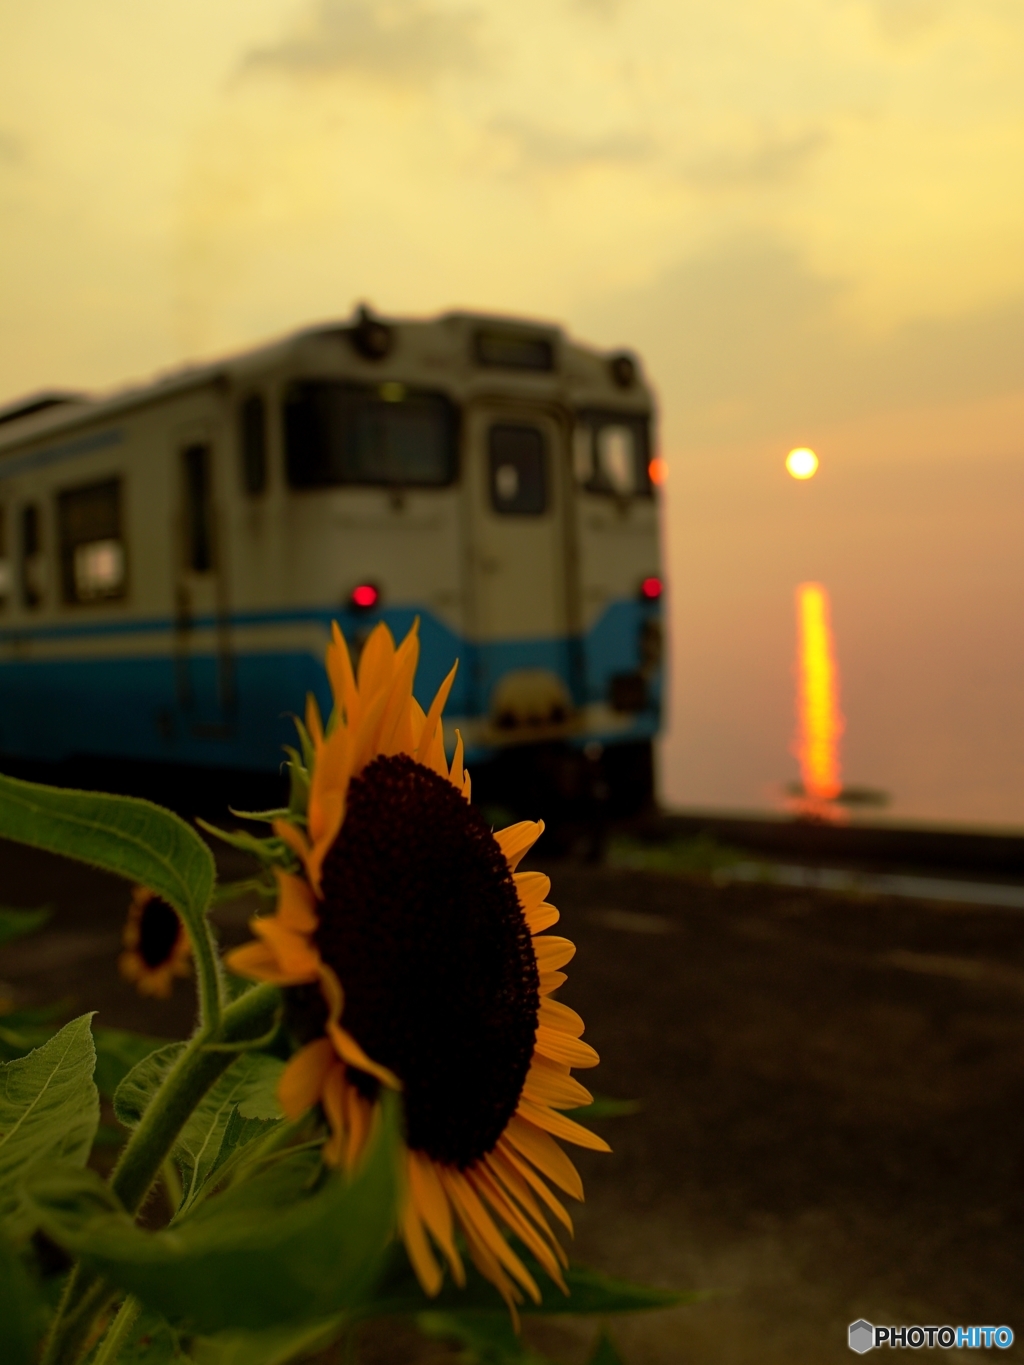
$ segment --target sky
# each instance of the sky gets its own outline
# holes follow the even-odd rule
[[[556,319],[583,341],[637,350],[659,394],[661,448],[669,463],[664,522],[672,652],[671,715],[661,754],[662,792],[675,806],[774,810],[797,770],[794,754],[795,585],[820,580],[830,594],[845,725],[844,777],[891,793],[891,818],[1024,827],[1024,8],[1015,0],[430,0],[40,0],[0,0],[0,401],[49,385],[103,389],[349,312],[357,299],[401,315],[473,306]],[[795,444],[816,449],[821,472],[805,485],[788,479],[782,461]]]

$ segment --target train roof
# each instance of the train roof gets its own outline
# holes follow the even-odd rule
[[[42,390],[0,407],[0,453],[88,422],[102,421],[177,393],[211,385],[230,390],[256,384],[263,375],[281,366],[328,367],[342,345],[352,379],[368,383],[398,377],[408,382],[433,382],[466,399],[499,388],[538,398],[557,399],[577,405],[597,407],[606,402],[634,411],[648,411],[652,399],[636,355],[628,350],[605,351],[570,340],[559,325],[507,315],[454,310],[429,319],[382,317],[361,305],[350,319],[305,327],[274,341],[209,362],[186,365],[148,381],[96,396],[69,390]]]

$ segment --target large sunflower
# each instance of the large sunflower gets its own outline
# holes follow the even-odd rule
[[[561,969],[576,951],[568,940],[544,934],[559,918],[547,901],[548,877],[515,870],[544,828],[527,821],[493,833],[472,804],[460,736],[450,768],[443,747],[441,713],[456,671],[446,678],[426,715],[411,693],[419,649],[415,624],[399,648],[381,623],[366,641],[356,677],[337,624],[326,660],[336,708],[326,732],[312,697],[305,713],[312,760],[305,823],[277,820],[273,828],[299,859],[299,874],[276,869],[279,892],[275,914],[251,921],[256,940],[229,954],[233,972],[285,987],[289,1023],[302,1044],[281,1078],[280,1103],[293,1118],[319,1102],[330,1126],[324,1159],[351,1169],[367,1142],[382,1086],[402,1090],[406,1125],[406,1191],[400,1225],[410,1259],[425,1291],[434,1295],[442,1284],[441,1253],[457,1283],[465,1283],[455,1229],[460,1227],[469,1256],[513,1308],[524,1292],[539,1300],[538,1286],[500,1229],[514,1233],[563,1290],[566,1258],[545,1214],[572,1231],[571,1219],[549,1185],[582,1199],[580,1176],[553,1138],[604,1151],[608,1144],[560,1112],[592,1099],[569,1070],[597,1064],[596,1052],[581,1040],[583,1020],[551,995],[566,979]]]

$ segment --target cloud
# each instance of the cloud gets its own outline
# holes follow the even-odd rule
[[[470,11],[445,13],[417,0],[316,0],[292,33],[273,46],[251,50],[242,62],[242,73],[273,72],[298,78],[357,73],[404,85],[424,84],[446,70],[475,68],[481,61],[477,15]]]
[[[14,166],[22,163],[26,156],[26,149],[23,139],[11,130],[0,127],[0,165]]]
[[[759,137],[748,147],[721,150],[691,162],[684,167],[683,177],[697,188],[713,191],[755,188],[789,181],[805,169],[812,160],[828,146],[830,138],[822,128],[810,128],[791,135],[766,134]]]
[[[493,119],[486,129],[520,163],[552,169],[569,169],[596,163],[630,163],[644,159],[653,151],[654,143],[650,136],[622,131],[587,137],[561,131],[513,117]]]
[[[1024,294],[947,317],[920,317],[880,335],[868,335],[848,318],[844,306],[850,282],[816,274],[797,251],[777,238],[747,236],[684,261],[642,289],[610,299],[577,318],[579,326],[613,344],[635,344],[661,388],[672,395],[672,420],[689,444],[761,438],[803,428],[807,422],[844,420],[872,412],[979,399],[1020,390],[1024,365]]]
[[[942,0],[873,0],[872,8],[877,25],[885,37],[898,43],[904,43],[915,39],[934,28],[944,15],[946,7]]]

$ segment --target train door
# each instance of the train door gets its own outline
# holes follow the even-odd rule
[[[235,686],[225,574],[226,547],[222,542],[222,524],[216,501],[216,446],[207,431],[190,433],[178,441],[176,453],[180,508],[175,603],[175,660],[177,700],[185,730],[192,738],[209,740],[230,739],[235,708]]]
[[[467,483],[471,509],[469,542],[477,645],[474,673],[476,707],[500,727],[510,728],[525,724],[539,728],[566,721],[576,687],[572,646],[576,609],[569,523],[568,452],[564,425],[542,407],[493,403],[474,405],[467,412]]]

